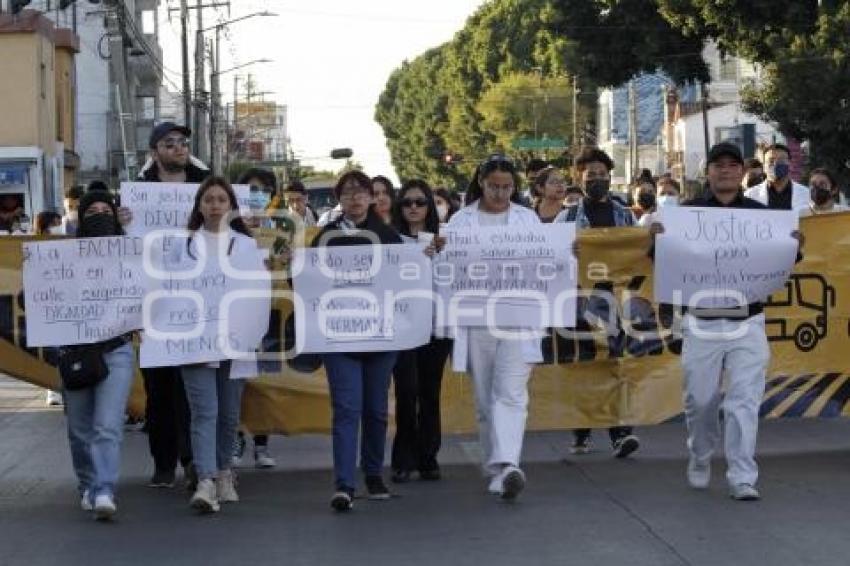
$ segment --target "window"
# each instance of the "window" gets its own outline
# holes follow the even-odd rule
[[[149,35],[156,35],[156,15],[154,10],[145,10],[141,12],[141,16],[142,30],[144,34]]]
[[[152,96],[139,97],[139,118],[143,120],[148,120],[152,121],[156,119],[156,99]]]

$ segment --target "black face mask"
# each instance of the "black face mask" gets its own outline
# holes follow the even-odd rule
[[[655,207],[656,203],[656,198],[654,194],[650,193],[641,193],[638,197],[638,203],[642,210],[647,211]]]
[[[113,236],[118,234],[117,223],[113,215],[106,213],[97,213],[85,217],[81,219],[80,230],[80,235],[86,237],[98,237]]]
[[[586,182],[585,187],[586,194],[591,201],[599,202],[607,196],[610,188],[610,180],[604,179],[594,179]]]
[[[831,190],[828,188],[820,185],[816,185],[812,187],[812,199],[817,205],[821,206],[827,203],[833,196]]]

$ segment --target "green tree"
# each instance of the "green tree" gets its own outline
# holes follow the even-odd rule
[[[847,87],[850,83],[850,2],[804,0],[779,4],[768,0],[729,0],[721,4],[708,0],[658,0],[662,14],[684,32],[714,38],[722,50],[742,56],[762,66],[761,77],[747,86],[743,93],[743,106],[747,110],[777,124],[782,133],[810,142],[810,164],[828,166],[846,181],[850,178],[847,162],[850,143],[850,106]]]
[[[481,116],[484,127],[495,137],[494,149],[506,152],[510,150],[515,139],[522,137],[530,137],[567,138],[571,137],[573,117],[572,113],[573,85],[567,77],[545,78],[541,75],[524,73],[513,73],[506,76],[500,81],[491,85],[482,95],[475,109]]]

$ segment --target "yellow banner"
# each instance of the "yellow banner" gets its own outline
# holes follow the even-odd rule
[[[544,341],[546,363],[535,367],[530,384],[529,428],[536,429],[603,427],[618,424],[654,424],[681,414],[681,372],[678,357],[682,345],[675,332],[678,316],[652,304],[652,265],[646,254],[650,239],[643,228],[589,230],[580,234],[582,288],[615,299],[608,328],[585,328],[589,335],[577,337],[552,330]],[[802,218],[800,226],[806,237],[805,257],[783,290],[772,297],[765,310],[773,357],[761,413],[765,417],[833,417],[850,415],[850,358],[847,354],[850,338],[850,213]],[[277,355],[261,364],[261,375],[247,384],[243,401],[243,422],[250,431],[291,434],[329,431],[330,409],[326,379],[318,355],[305,355],[286,360]],[[0,237],[0,371],[42,387],[58,387],[54,350],[26,348],[21,271],[21,237]],[[442,415],[445,432],[468,432],[475,429],[472,390],[467,376],[452,373],[448,365],[443,378]],[[292,303],[286,298],[275,299],[269,334],[264,341],[264,349],[277,353],[292,347],[294,327]],[[137,414],[144,410],[144,392],[138,375],[129,407]],[[259,236],[265,245],[273,245],[274,233]],[[289,290],[284,282],[278,282],[277,290]]]

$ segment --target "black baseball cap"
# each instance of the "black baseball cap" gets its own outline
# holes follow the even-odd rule
[[[179,125],[173,122],[163,122],[153,128],[149,140],[149,146],[152,150],[156,147],[157,143],[171,132],[176,131],[181,133],[187,137],[191,136],[191,130],[187,127]]]
[[[708,153],[707,164],[710,164],[716,161],[721,157],[726,156],[733,158],[737,162],[743,165],[744,161],[740,148],[735,144],[728,142],[723,142],[713,145]]]

